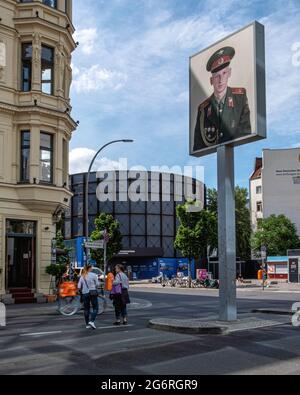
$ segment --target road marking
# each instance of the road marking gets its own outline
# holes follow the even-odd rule
[[[51,331],[53,332],[48,332],[32,333],[23,334],[19,335],[22,337],[27,336],[40,336],[49,335],[62,333],[64,331]]]
[[[46,332],[32,333],[20,334],[19,336],[23,337],[38,336],[44,336],[58,334],[64,333],[64,331],[53,331],[51,332]],[[129,324],[125,326],[124,325],[116,326],[109,326],[97,327],[97,330],[108,329],[113,329],[124,328],[133,327],[133,325],[131,324]],[[82,328],[81,328],[79,328],[75,331],[82,330]],[[75,332],[71,330],[71,331],[67,332],[70,333]]]
[[[129,325],[124,326],[126,325],[121,325],[117,326],[117,325],[112,326],[98,327],[97,326],[97,330],[100,329],[117,329],[121,327],[122,328],[126,328],[134,326],[131,324],[127,324]]]

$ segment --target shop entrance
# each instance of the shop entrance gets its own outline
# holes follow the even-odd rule
[[[7,276],[6,280],[8,289],[17,288],[22,288],[35,289],[35,222],[8,220],[6,230],[6,260]]]

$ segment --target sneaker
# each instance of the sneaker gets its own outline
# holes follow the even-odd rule
[[[112,325],[119,326],[121,325],[121,322],[119,321],[116,322]]]
[[[123,325],[126,325],[124,326],[128,325],[128,321],[126,320],[124,320],[123,323]]]
[[[93,329],[96,330],[96,326],[94,322],[89,322],[89,326]]]
[[[86,329],[91,329],[91,326],[90,325],[86,325]]]

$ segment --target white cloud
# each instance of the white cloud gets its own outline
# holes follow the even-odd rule
[[[120,72],[114,71],[104,68],[99,65],[94,65],[89,68],[85,68],[81,69],[75,67],[74,79],[72,87],[77,93],[82,92],[87,92],[103,90],[107,88],[112,89],[116,91],[122,88],[126,83],[127,79],[127,75]]]
[[[262,22],[266,27],[266,37],[267,91],[268,121],[272,128],[277,134],[284,135],[293,135],[298,131],[299,119],[299,114],[298,110],[300,98],[300,74],[299,69],[293,65],[293,53],[292,48],[294,44],[300,36],[299,11],[287,6],[285,10],[285,16],[284,18],[281,10],[274,13],[263,19]]]
[[[80,46],[79,47],[85,55],[90,55],[94,52],[94,48],[96,40],[97,40],[98,34],[97,28],[86,28],[88,29],[77,30],[74,34],[74,40],[79,42]]]
[[[176,102],[179,103],[183,103],[185,104],[189,102],[189,91],[184,91],[180,93],[176,98]]]
[[[94,150],[86,148],[76,148],[70,151],[70,161],[69,159],[70,166],[69,170],[70,174],[75,174],[80,173],[87,172],[90,165],[91,161],[96,153]],[[118,170],[125,170],[124,166],[123,166],[122,162],[113,161],[105,157],[103,158],[96,159],[93,167],[93,171]]]

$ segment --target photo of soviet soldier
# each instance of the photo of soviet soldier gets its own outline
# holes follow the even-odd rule
[[[232,74],[232,70],[230,64],[235,54],[235,49],[231,47],[225,47],[220,49],[211,56],[207,64],[207,71],[212,73],[210,82],[214,89],[214,93],[199,106],[194,138],[194,152],[209,147],[220,144],[251,134],[251,129],[250,112],[246,89],[241,87],[237,88],[229,87],[228,83]]]

